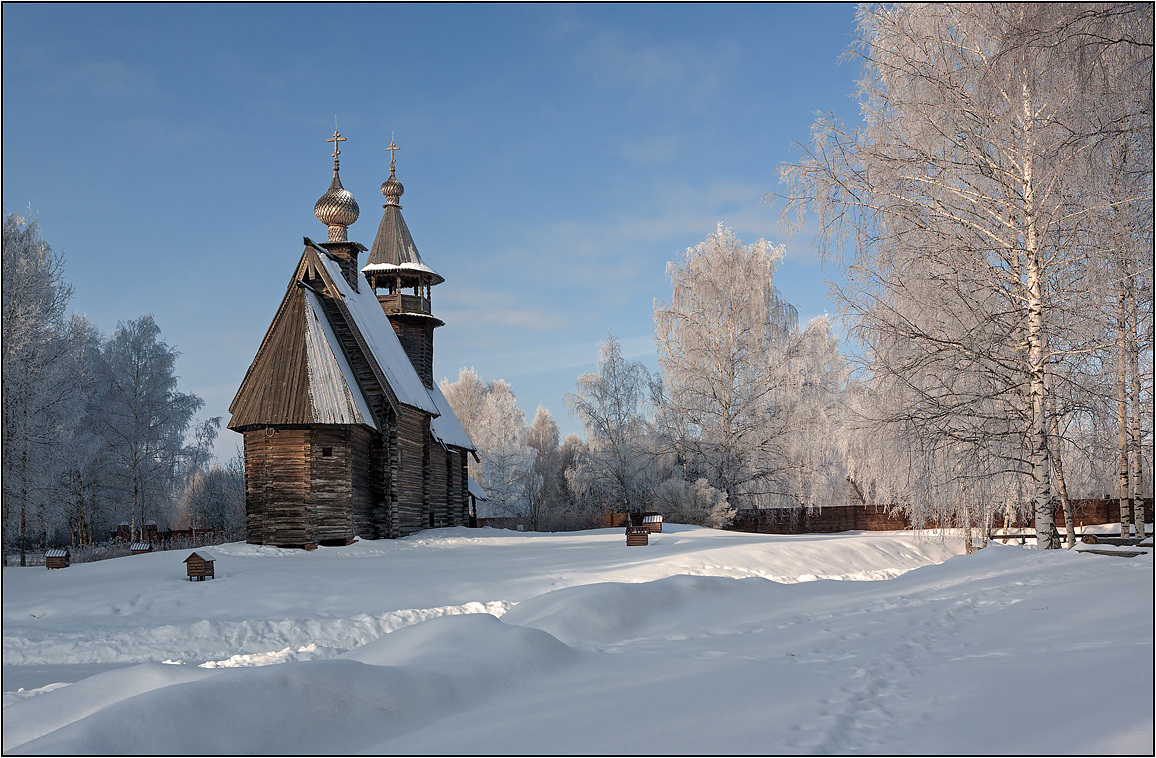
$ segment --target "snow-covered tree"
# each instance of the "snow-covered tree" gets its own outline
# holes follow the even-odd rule
[[[670,303],[655,302],[656,335],[664,392],[659,413],[663,428],[690,481],[702,475],[735,506],[812,505],[830,501],[831,489],[825,482],[844,478],[835,455],[833,418],[844,371],[827,319],[819,319],[800,334],[797,313],[776,291],[773,279],[783,251],[762,240],[746,245],[720,224],[714,234],[666,268],[673,290]]]
[[[652,488],[657,482],[654,451],[650,436],[650,425],[646,415],[650,395],[654,389],[650,373],[642,363],[624,359],[620,342],[611,334],[600,346],[597,373],[585,373],[577,378],[577,392],[564,396],[571,413],[579,418],[586,432],[586,447],[578,450],[574,468],[567,474],[569,483],[574,492],[602,510],[640,511],[649,500]]]
[[[134,539],[147,520],[167,515],[164,509],[170,504],[184,447],[184,437],[194,413],[204,404],[198,396],[178,392],[174,365],[179,353],[160,339],[160,331],[150,314],[121,324],[101,350],[102,385],[105,391],[97,427],[115,463],[116,485],[124,497],[123,505]]]
[[[448,401],[458,419],[474,444],[478,444],[475,435],[478,419],[488,387],[487,383],[483,382],[474,369],[461,367],[458,380],[451,382],[444,380],[438,385]]]
[[[509,384],[499,379],[489,384],[475,423],[477,434],[475,440],[481,459],[478,481],[485,489],[489,497],[486,509],[495,515],[508,516],[526,516],[530,506],[528,492],[532,489],[533,465],[537,452],[525,443],[527,431],[524,414],[516,405],[516,398]]]
[[[6,216],[3,227],[3,342],[2,386],[3,402],[3,516],[5,557],[10,549],[19,550],[21,565],[25,565],[30,527],[43,538],[47,521],[59,516],[61,479],[66,462],[63,449],[73,435],[82,400],[83,358],[65,323],[65,311],[73,290],[63,279],[64,259],[42,239],[38,225],[13,214]]]
[[[541,483],[534,467],[537,451],[526,443],[528,431],[524,414],[516,405],[516,397],[509,383],[501,379],[483,383],[473,369],[462,368],[456,382],[443,381],[439,386],[476,447],[480,463],[474,470],[473,477],[485,489],[489,499],[485,504],[485,513],[494,516],[518,516],[534,520],[541,506],[536,497],[541,491]]]
[[[820,225],[819,249],[838,260],[845,250],[852,260],[843,302],[865,344],[880,422],[901,428],[934,456],[938,477],[964,484],[979,471],[1010,471],[1028,480],[1040,547],[1053,547],[1052,482],[1046,378],[1050,367],[1057,386],[1073,380],[1064,367],[1067,357],[1097,348],[1096,331],[1083,328],[1082,309],[1101,298],[1102,278],[1084,276],[1093,247],[1076,243],[1106,206],[1103,197],[1089,192],[1088,156],[1105,150],[1110,129],[1088,128],[1103,107],[1123,126],[1132,116],[1106,100],[1075,37],[1046,40],[1037,32],[1062,27],[1076,10],[1072,5],[866,5],[859,12],[859,46],[864,62],[860,99],[865,127],[850,133],[834,118],[822,117],[813,127],[813,146],[801,163],[783,167],[783,178],[793,186],[785,216],[813,209]],[[1116,203],[1151,203],[1149,194],[1127,194]],[[984,467],[966,464],[989,456]]]
[[[563,472],[559,428],[547,408],[539,406],[528,429],[525,442],[536,452],[527,494],[529,509],[530,528],[536,531],[553,530],[564,525],[570,507],[569,494]]]
[[[654,507],[661,512],[666,520],[675,523],[700,525],[712,528],[725,528],[731,524],[736,509],[727,502],[726,494],[710,486],[705,478],[700,478],[693,482],[686,481],[679,476],[674,476],[660,483],[655,491]]]
[[[245,479],[242,455],[236,455],[224,464],[214,463],[211,467],[197,469],[188,481],[184,495],[184,515],[187,526],[195,528],[218,528],[233,532],[239,532],[244,528],[245,514]]]

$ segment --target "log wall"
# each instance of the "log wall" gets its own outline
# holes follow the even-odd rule
[[[303,545],[311,541],[307,503],[309,488],[309,430],[277,429],[270,435],[263,429],[244,432],[246,467],[246,504],[248,541],[260,544]]]
[[[308,542],[315,544],[348,544],[354,537],[351,472],[352,468],[352,427],[324,426],[310,429],[310,478],[309,509],[311,533]]]
[[[448,464],[449,452],[435,441],[431,440],[430,447],[429,503],[431,518],[430,527],[442,527],[450,525],[448,502],[448,494],[450,479],[450,473]]]
[[[457,454],[458,458],[457,466],[459,473],[454,485],[458,488],[455,493],[458,512],[458,523],[469,526],[469,517],[470,507],[468,487],[468,459],[469,453],[465,450],[459,450]]]
[[[387,528],[383,529],[382,524],[386,516],[386,473],[388,469],[383,464],[383,441],[381,435],[363,427],[353,427],[351,445],[351,472],[353,529],[356,534],[372,539],[390,536]]]
[[[401,344],[418,375],[428,388],[433,386],[433,335],[436,323],[431,319],[423,317],[408,317],[403,314],[389,314],[391,322]]]
[[[403,536],[428,527],[428,490],[427,486],[429,461],[429,414],[403,405],[398,425],[399,468],[396,481],[397,499],[397,536]]]

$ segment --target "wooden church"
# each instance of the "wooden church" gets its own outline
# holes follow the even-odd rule
[[[358,219],[359,207],[339,179],[340,133],[334,132],[332,184],[315,205],[315,215],[328,229],[327,242],[318,244],[305,237],[304,249],[276,313],[230,407],[229,428],[243,434],[246,481],[246,530],[249,543],[291,547],[350,544],[355,538],[396,538],[428,527],[465,525],[469,517],[469,457],[475,449],[433,378],[433,334],[444,323],[432,314],[431,289],[445,279],[422,261],[401,213],[403,188],[395,173],[395,145],[391,142],[390,178],[380,188],[386,199],[382,219],[364,265],[359,260],[366,247],[348,239],[348,227]]]

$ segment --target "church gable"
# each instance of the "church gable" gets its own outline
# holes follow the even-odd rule
[[[233,414],[228,428],[240,431],[257,426],[308,424],[314,422],[308,388],[309,379],[305,346],[304,297],[301,291],[294,283],[286,293],[259,350],[228,410]]]
[[[260,426],[327,424],[361,424],[377,429],[378,425],[322,303],[322,297],[307,281],[325,288],[331,288],[317,255],[312,249],[307,249],[298,265],[295,275],[251,366],[230,408],[233,415],[228,428],[239,430]]]

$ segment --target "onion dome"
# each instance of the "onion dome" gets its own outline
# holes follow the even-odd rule
[[[390,171],[390,175],[387,181],[382,184],[381,188],[381,192],[387,199],[386,205],[401,207],[399,201],[401,196],[404,192],[404,187],[397,179],[395,173],[395,151],[399,149],[391,139],[391,145],[387,150],[391,152]]]
[[[393,205],[400,206],[399,200],[404,191],[404,186],[397,180],[392,167],[389,179],[381,186],[382,195],[386,196],[388,205]]]
[[[328,242],[348,242],[347,227],[357,221],[359,214],[359,206],[351,193],[343,188],[339,176],[339,151],[337,143],[346,140],[336,130],[333,137],[327,140],[335,143],[333,177],[329,190],[316,201],[314,210],[316,218],[328,227]]]

